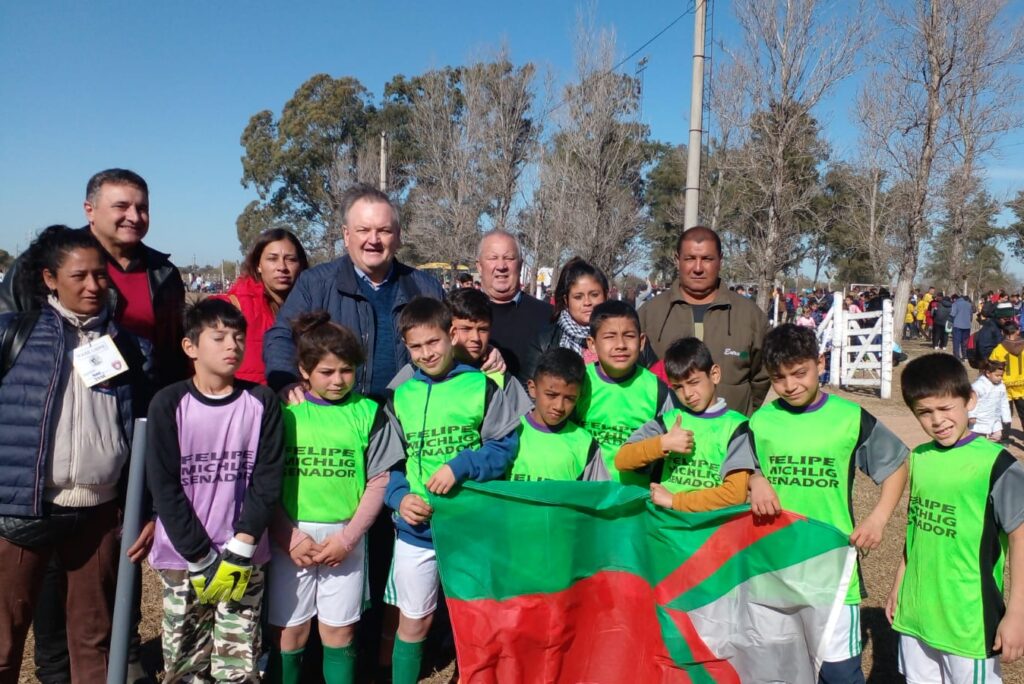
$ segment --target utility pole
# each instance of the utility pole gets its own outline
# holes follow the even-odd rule
[[[379,188],[382,192],[387,192],[387,133],[383,130],[380,135],[380,170],[379,175],[380,179]]]
[[[687,229],[698,224],[698,210],[700,183],[700,167],[703,124],[703,94],[705,55],[705,33],[707,0],[695,0],[694,56],[693,62],[689,137],[688,146],[688,156],[685,195],[684,228]]]

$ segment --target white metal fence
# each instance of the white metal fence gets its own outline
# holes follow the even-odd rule
[[[817,329],[819,347],[823,353],[831,353],[828,384],[838,387],[877,387],[883,400],[891,397],[893,359],[894,330],[892,300],[884,300],[882,310],[852,314],[845,311],[842,293],[833,294],[833,305]]]

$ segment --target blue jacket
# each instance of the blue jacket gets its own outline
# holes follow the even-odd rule
[[[278,313],[275,323],[264,335],[264,357],[268,385],[276,391],[289,384],[299,381],[290,321],[301,313],[320,310],[326,310],[335,322],[352,330],[361,340],[367,359],[356,372],[356,390],[364,394],[371,385],[376,327],[372,305],[361,293],[353,263],[350,256],[346,255],[331,262],[319,265],[302,273],[292,291]],[[428,296],[443,300],[443,291],[439,282],[431,275],[395,261],[392,277],[398,282],[391,324],[396,327],[394,336],[396,369],[409,362],[409,356],[396,324],[399,313],[408,301],[418,296]]]
[[[973,308],[968,298],[960,297],[953,304],[950,314],[952,318],[952,324],[954,328],[967,329],[971,328]]]
[[[485,408],[485,414],[495,422],[508,428],[499,430],[503,435],[495,438],[482,434],[482,445],[476,449],[465,449],[447,462],[459,484],[467,480],[488,481],[504,477],[514,459],[518,445],[518,434],[515,430],[520,416],[509,412],[515,409],[503,402],[502,393],[497,391]],[[402,499],[412,491],[404,470],[407,464],[407,458],[392,468],[385,494],[385,504],[395,511],[393,518],[398,538],[414,546],[425,548],[433,548],[432,535],[429,522],[414,526],[406,522],[398,513]],[[412,379],[432,385],[441,383],[457,374],[480,371],[465,364],[457,364],[441,379],[434,379],[417,369]],[[429,404],[430,392],[426,397]],[[394,415],[393,406],[389,411]]]
[[[56,427],[55,412],[63,400],[58,392],[60,375],[72,364],[72,349],[67,349],[61,316],[50,307],[44,306],[36,323],[15,363],[0,383],[0,515],[39,517],[44,516],[43,499],[47,460],[52,452],[51,444]],[[122,428],[130,445],[134,418],[145,414],[146,393],[152,381],[148,345],[126,331],[120,331],[113,322],[107,322],[108,329],[130,370],[94,389],[94,391],[112,391],[117,395]],[[12,323],[15,314],[2,314],[0,318],[0,333]]]

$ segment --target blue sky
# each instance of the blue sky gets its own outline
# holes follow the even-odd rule
[[[146,3],[142,2],[80,1],[0,3],[0,186],[0,249],[23,248],[36,230],[51,223],[81,224],[85,181],[94,171],[113,166],[131,167],[147,178],[151,189],[151,246],[170,252],[179,265],[239,258],[234,219],[255,193],[242,187],[239,137],[250,116],[265,108],[277,113],[299,85],[316,72],[355,76],[377,97],[393,74],[413,75],[438,66],[462,63],[506,40],[514,61],[550,66],[561,78],[570,75],[578,3],[536,0],[513,3],[407,0],[372,3],[249,1]],[[644,119],[657,139],[678,143],[686,140],[693,24],[688,16],[640,54],[651,58],[645,74]],[[593,6],[598,24],[615,27],[621,56],[630,53],[688,7],[690,0],[647,2],[605,0]],[[838,156],[846,156],[856,143],[846,112],[858,85],[852,80],[819,112]],[[992,163],[990,186],[1001,197],[1024,187],[1024,134],[1008,138],[1005,157]],[[716,39],[729,39],[735,30],[727,0],[717,0],[715,22]]]

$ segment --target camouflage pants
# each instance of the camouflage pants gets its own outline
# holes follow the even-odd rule
[[[258,565],[253,571],[242,601],[206,605],[199,603],[185,571],[158,570],[163,584],[162,644],[165,673],[164,683],[189,682],[259,682],[257,662],[260,652],[260,617],[264,587],[264,570]]]

